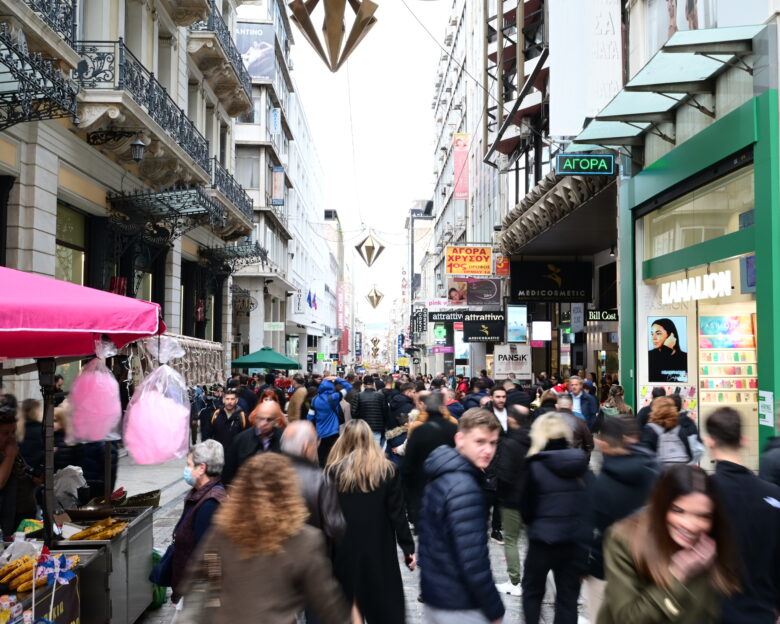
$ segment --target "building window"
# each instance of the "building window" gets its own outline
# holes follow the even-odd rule
[[[238,123],[260,123],[262,119],[262,96],[258,95],[254,95],[252,98],[252,106],[249,111],[242,114],[238,117]]]
[[[260,179],[259,170],[260,154],[259,149],[255,147],[236,146],[236,177],[239,183],[246,189],[256,189],[260,188]]]
[[[57,205],[55,278],[61,280],[84,286],[86,251],[86,216],[62,204]]]
[[[138,273],[137,280],[136,299],[148,301],[152,302],[152,273],[144,271],[139,271]]]

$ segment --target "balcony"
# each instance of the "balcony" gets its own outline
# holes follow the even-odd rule
[[[82,101],[79,108],[80,124],[77,131],[79,135],[137,175],[151,186],[164,187],[193,182],[211,184],[211,166],[208,143],[192,122],[159,82],[130,51],[121,39],[117,41],[80,41],[75,46],[82,58],[73,74],[82,90]],[[146,145],[144,156],[137,167],[130,157],[130,143],[139,136]]]
[[[206,19],[210,9],[208,0],[162,0],[161,4],[169,14],[177,26],[181,27],[185,27],[189,26],[196,21]]]
[[[220,201],[226,208],[227,222],[220,235],[224,240],[232,240],[241,236],[246,236],[251,232],[254,215],[253,202],[247,193],[228,170],[214,157],[211,162],[212,166],[212,182],[211,187],[212,195]]]
[[[18,34],[22,32],[27,49],[33,53],[40,53],[44,58],[56,59],[56,64],[66,71],[75,67],[80,59],[73,47],[76,30],[76,0],[0,0],[0,21],[6,23],[14,38],[19,39]]]
[[[251,109],[251,78],[235,45],[231,33],[212,0],[209,2],[210,12],[206,21],[197,21],[190,26],[187,50],[225,107],[226,111],[231,117],[235,117]]]

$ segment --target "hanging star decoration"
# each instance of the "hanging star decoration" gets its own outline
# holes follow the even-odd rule
[[[384,250],[385,246],[378,242],[370,233],[366,238],[354,247],[364,261],[370,267]]]
[[[303,35],[333,73],[340,68],[377,21],[374,14],[379,6],[371,0],[323,0],[324,12],[323,32],[324,46],[319,37],[312,21],[312,14],[321,0],[294,0],[288,5],[292,13],[290,20],[295,23]],[[344,21],[347,1],[356,15],[345,44],[342,46],[346,30]]]
[[[367,298],[369,302],[375,310],[377,308],[384,296],[381,292],[377,290],[375,285],[369,293],[368,292]]]

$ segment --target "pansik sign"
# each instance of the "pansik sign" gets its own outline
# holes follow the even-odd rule
[[[592,279],[593,267],[591,262],[512,262],[511,275],[511,298],[514,302],[537,301],[580,302],[588,302],[592,300]]]
[[[492,261],[492,247],[469,247],[449,246],[446,248],[445,265],[445,273],[448,275],[491,275],[493,270]]]
[[[463,332],[463,342],[504,342],[506,329],[506,316],[504,312],[496,312],[467,313],[464,315]]]
[[[661,300],[663,305],[667,305],[684,302],[718,298],[732,296],[732,287],[731,270],[721,272],[692,277],[661,284]]]
[[[513,373],[519,378],[532,378],[531,345],[518,345],[512,344],[510,345],[496,345],[494,349],[494,357],[493,370],[495,378],[505,377]]]

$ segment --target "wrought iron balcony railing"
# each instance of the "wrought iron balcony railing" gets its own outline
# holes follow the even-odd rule
[[[76,36],[76,0],[24,0],[27,5],[33,10],[55,31],[62,36],[69,45],[73,46]]]
[[[244,189],[235,179],[215,156],[212,160],[212,187],[218,190],[230,201],[238,208],[238,210],[252,221],[254,215],[253,206],[253,202]]]
[[[231,34],[221,15],[219,13],[213,0],[209,1],[210,11],[207,21],[198,21],[192,24],[189,28],[194,31],[213,31],[216,37],[230,61],[247,95],[251,99],[252,88],[250,76],[245,66],[242,58],[236,47]]]
[[[146,110],[151,118],[205,171],[210,171],[208,143],[182,109],[175,103],[166,90],[130,51],[121,38],[117,42],[93,41],[78,41],[75,48],[83,58],[74,72],[74,78],[83,89],[101,89],[124,90],[128,92],[136,103]]]

